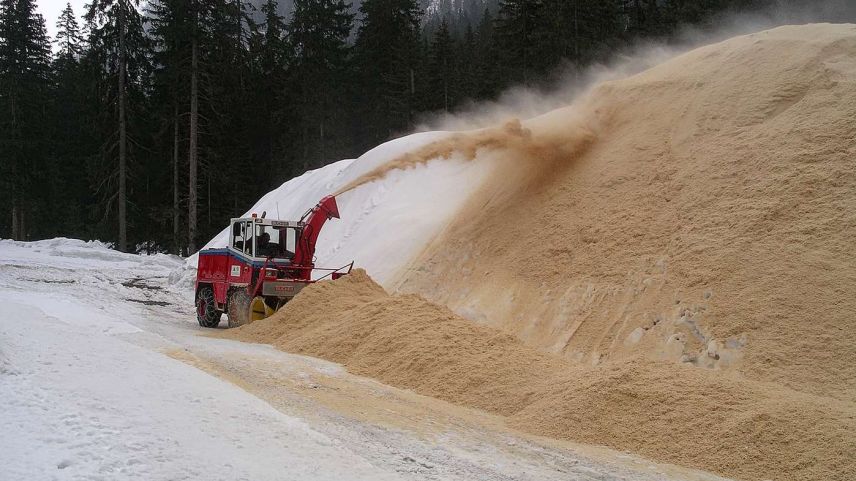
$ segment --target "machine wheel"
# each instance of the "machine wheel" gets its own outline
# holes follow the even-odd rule
[[[214,294],[213,290],[211,286],[202,286],[197,290],[196,297],[196,303],[197,319],[200,326],[208,328],[213,328],[218,326],[222,315],[222,311],[217,310]]]
[[[251,322],[264,319],[272,315],[276,310],[276,304],[272,308],[271,303],[276,303],[269,298],[265,298],[261,296],[256,296],[251,303],[251,311],[250,318]]]
[[[234,328],[249,323],[251,319],[250,312],[252,299],[244,287],[231,290],[229,295],[227,311],[228,315],[228,328]]]

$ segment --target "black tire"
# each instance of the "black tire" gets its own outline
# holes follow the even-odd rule
[[[252,299],[245,288],[237,288],[230,291],[229,295],[227,311],[228,315],[228,328],[238,327],[248,323],[250,319],[250,307]]]
[[[222,315],[222,311],[217,310],[214,294],[213,290],[211,286],[204,285],[199,287],[196,293],[196,305],[197,319],[200,326],[207,328],[214,328],[218,326]]]

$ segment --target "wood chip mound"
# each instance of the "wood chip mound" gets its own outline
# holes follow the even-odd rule
[[[775,384],[750,381],[736,375],[670,363],[658,363],[639,359],[587,366],[534,350],[514,337],[493,328],[477,325],[416,295],[389,295],[362,270],[358,269],[340,280],[311,285],[271,318],[224,332],[224,336],[244,341],[270,344],[286,351],[314,356],[343,364],[351,372],[457,404],[505,416],[511,427],[536,434],[603,445],[644,455],[655,459],[745,479],[816,480],[843,480],[856,469],[856,407],[851,403],[804,394]]]

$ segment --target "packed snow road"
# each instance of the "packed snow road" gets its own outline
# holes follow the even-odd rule
[[[0,412],[0,480],[93,479],[245,479],[250,480],[319,479],[492,480],[521,479],[606,480],[721,479],[708,474],[655,464],[646,460],[602,449],[526,437],[503,428],[501,419],[433,400],[346,373],[340,366],[315,359],[283,353],[266,346],[239,343],[211,337],[195,324],[191,293],[184,284],[170,285],[168,275],[183,265],[182,259],[160,255],[145,257],[116,253],[97,243],[56,239],[31,243],[0,241],[0,386],[4,407]]]

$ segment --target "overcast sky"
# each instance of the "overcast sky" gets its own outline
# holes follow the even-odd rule
[[[84,11],[84,5],[91,0],[35,0],[41,14],[44,16],[48,33],[53,41],[56,33],[56,23],[60,14],[65,7],[67,3],[70,3],[82,26],[81,18]]]

